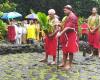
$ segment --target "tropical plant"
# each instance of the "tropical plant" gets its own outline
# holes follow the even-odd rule
[[[2,17],[3,16],[3,12],[0,11],[0,17]]]
[[[4,1],[4,2],[0,4],[0,11],[5,12],[9,12],[17,10],[16,9],[17,4],[13,3],[14,2],[10,2],[8,0]]]
[[[79,17],[78,22],[78,31],[80,38],[81,36],[81,24],[83,23],[84,17]]]
[[[0,3],[0,17],[4,14],[2,13],[9,12],[17,10],[16,9],[17,4],[13,3],[14,2],[9,2],[9,0],[1,0]],[[0,22],[0,33],[4,38],[6,35],[6,23],[4,23],[1,19]]]
[[[6,25],[7,27],[6,23],[4,23],[1,19],[0,22],[0,32],[3,37],[7,36],[6,35],[6,31],[7,33],[6,29]]]
[[[41,29],[47,34],[49,31],[50,33],[50,25],[48,21],[48,18],[46,14],[42,12],[38,12],[37,14],[38,18],[39,23],[40,21]]]

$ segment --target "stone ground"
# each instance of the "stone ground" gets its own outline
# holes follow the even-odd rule
[[[67,71],[63,71],[60,69],[57,71],[56,65],[49,65],[42,63],[39,62],[39,60],[43,59],[44,55],[44,53],[39,53],[33,52],[35,53],[24,53],[18,54],[20,53],[14,54],[12,54],[0,55],[0,80],[100,80],[100,59],[98,57],[94,57],[89,59],[90,58],[85,58],[83,57],[81,52],[79,52],[79,53],[75,55],[74,59],[74,63],[73,67],[69,70]],[[51,59],[53,58],[49,58],[49,61],[53,60]],[[62,56],[60,56],[60,60],[61,62],[61,58]],[[60,50],[60,55],[61,55],[61,51]]]

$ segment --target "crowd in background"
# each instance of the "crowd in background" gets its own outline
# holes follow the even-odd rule
[[[10,43],[17,44],[34,44],[35,41],[39,41],[43,38],[41,37],[45,35],[44,34],[40,27],[40,25],[38,21],[36,20],[38,19],[33,19],[35,20],[28,20],[18,21],[14,20],[10,21],[9,22],[7,29],[7,38]]]

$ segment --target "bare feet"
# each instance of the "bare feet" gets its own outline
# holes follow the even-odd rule
[[[91,57],[93,56],[93,53],[92,53],[88,56]]]
[[[44,63],[48,61],[45,59],[41,60],[38,62],[43,62]]]
[[[71,67],[69,64],[65,66],[61,69],[65,70],[69,70]]]
[[[51,65],[56,65],[56,61],[52,61],[54,62],[51,62]]]
[[[57,66],[61,67],[65,67],[63,66],[66,64],[62,63]]]
[[[56,65],[56,61],[52,61],[54,62],[49,62],[48,65]]]
[[[68,55],[67,60],[69,60],[69,56]]]
[[[100,52],[99,54],[99,59],[100,57]]]

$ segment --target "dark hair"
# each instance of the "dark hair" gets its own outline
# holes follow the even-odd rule
[[[70,8],[65,6],[64,8],[71,10],[77,17],[78,15],[75,10],[72,9],[74,8]]]

